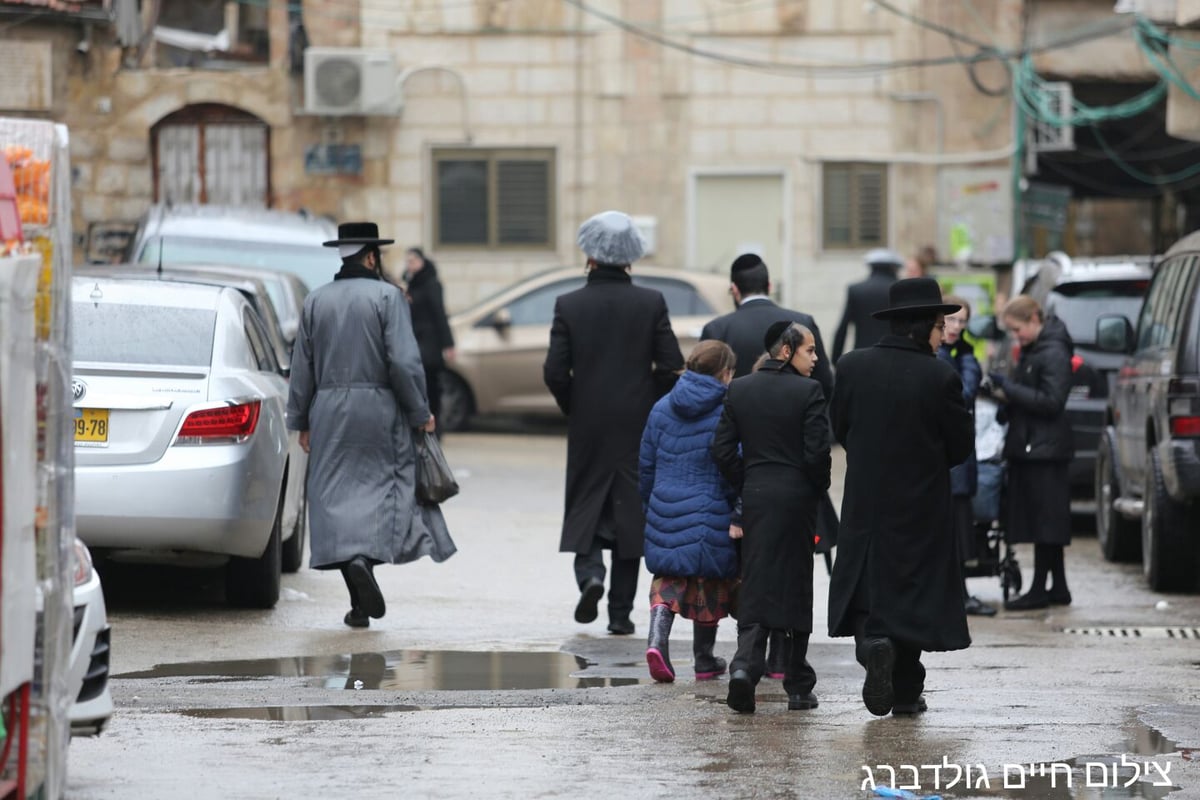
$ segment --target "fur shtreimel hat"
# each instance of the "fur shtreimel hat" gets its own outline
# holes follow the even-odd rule
[[[629,216],[621,211],[609,210],[595,215],[587,220],[580,226],[577,237],[577,244],[585,255],[599,263],[615,265],[629,265],[641,258],[645,251],[645,243],[640,233]]]
[[[889,291],[890,307],[873,313],[873,317],[880,319],[954,313],[961,309],[960,305],[943,303],[940,285],[935,279],[926,277],[899,280],[891,285]]]

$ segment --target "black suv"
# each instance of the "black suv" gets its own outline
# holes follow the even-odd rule
[[[1099,348],[1122,355],[1122,363],[1110,400],[1096,463],[1097,533],[1101,547],[1108,560],[1137,560],[1139,551],[1149,586],[1156,591],[1190,591],[1200,589],[1200,233],[1193,233],[1174,245],[1155,269],[1155,276],[1133,325],[1130,315],[1104,315],[1096,322],[1096,339]]]
[[[1097,319],[1108,312],[1135,317],[1152,277],[1152,259],[1148,256],[1070,258],[1059,251],[1029,265],[1032,273],[1020,282],[1020,292],[1038,301],[1047,317],[1055,316],[1065,324],[1074,344],[1072,387],[1065,410],[1073,433],[1074,456],[1069,469],[1073,513],[1093,515],[1095,460],[1107,412],[1108,398],[1124,355],[1100,349],[1096,341]],[[1010,335],[989,364],[988,371],[1010,374],[1016,362],[1018,345]],[[995,335],[991,319],[972,320],[973,332],[981,324]]]

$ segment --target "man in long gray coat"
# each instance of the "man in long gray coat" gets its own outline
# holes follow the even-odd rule
[[[352,604],[343,621],[351,627],[365,627],[385,614],[385,601],[372,572],[377,563],[406,563],[428,554],[438,563],[453,554],[454,547],[437,507],[418,506],[415,497],[415,458],[413,428],[434,431],[435,421],[429,410],[423,370],[406,300],[400,289],[383,279],[380,247],[394,240],[379,238],[375,223],[346,223],[339,226],[338,239],[324,244],[338,247],[344,263],[332,282],[315,290],[306,297],[293,355],[287,420],[288,428],[300,431],[301,445],[310,453],[307,487],[313,569],[341,569]]]

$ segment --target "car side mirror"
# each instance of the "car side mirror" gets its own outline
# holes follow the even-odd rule
[[[281,324],[281,332],[285,340],[290,343],[294,341],[298,332],[298,322],[293,320]]]
[[[968,321],[967,330],[974,338],[985,340],[997,340],[1002,339],[1004,335],[997,325],[995,316],[990,314],[973,317]]]
[[[504,333],[512,324],[512,318],[511,313],[508,308],[502,308],[495,311],[488,319],[488,324],[499,332]]]
[[[1104,352],[1129,354],[1134,351],[1134,331],[1131,323],[1125,316],[1117,314],[1103,314],[1096,321],[1096,346]]]

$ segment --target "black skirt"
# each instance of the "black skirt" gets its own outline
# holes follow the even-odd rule
[[[1008,514],[1006,535],[1008,542],[1066,546],[1070,544],[1071,536],[1069,461],[1009,461],[1006,491]]]

